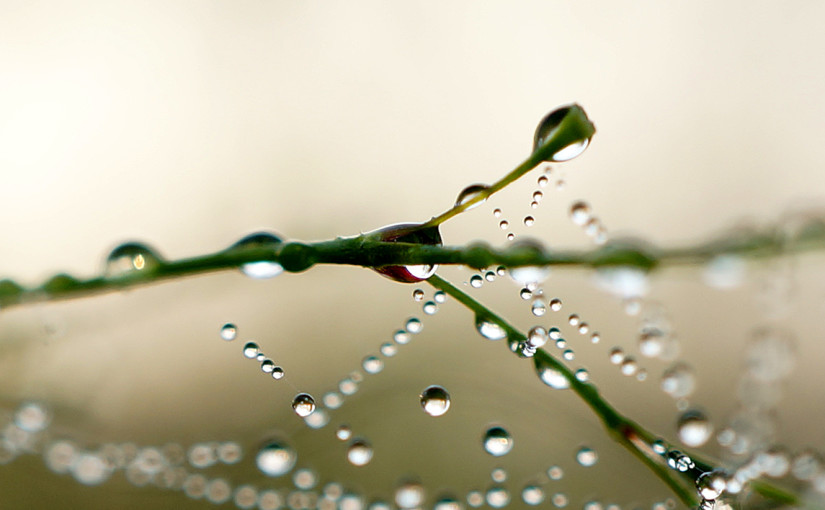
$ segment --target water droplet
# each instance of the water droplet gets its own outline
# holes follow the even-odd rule
[[[745,365],[748,375],[760,382],[772,382],[780,380],[788,376],[792,371],[795,365],[795,345],[793,334],[789,331],[773,327],[765,327],[755,331],[747,346],[745,358]]]
[[[140,274],[150,273],[157,269],[162,263],[162,259],[154,250],[143,244],[135,242],[131,242],[122,244],[114,249],[107,257],[104,273],[109,278],[120,278]]]
[[[691,395],[695,388],[695,379],[692,368],[688,365],[684,363],[677,363],[666,370],[663,375],[661,383],[661,387],[663,391],[675,399],[679,399],[687,397]]]
[[[483,438],[483,445],[486,452],[496,457],[505,455],[511,451],[514,443],[512,437],[504,428],[496,426],[488,429]]]
[[[631,356],[627,356],[622,362],[620,366],[620,370],[622,374],[626,376],[630,376],[635,375],[638,369],[638,365],[635,359]]]
[[[233,441],[222,442],[216,449],[216,452],[218,460],[225,464],[229,465],[238,463],[242,457],[242,449],[240,445]]]
[[[574,376],[575,374],[576,379],[580,381],[581,382],[585,382],[589,381],[590,378],[589,373],[586,369],[582,368],[576,370]]]
[[[285,376],[285,372],[283,368],[279,366],[275,366],[272,371],[271,374],[272,378],[276,380],[280,380],[281,379]]]
[[[713,432],[713,425],[701,411],[695,410],[691,410],[682,414],[679,418],[677,424],[678,435],[681,442],[686,446],[695,448],[703,446],[709,439]]]
[[[740,257],[732,255],[719,255],[708,262],[703,272],[703,280],[708,286],[720,289],[730,289],[735,288],[741,285],[745,279],[747,267],[745,261]]]
[[[427,414],[434,417],[438,417],[443,415],[449,410],[451,402],[449,393],[443,387],[436,385],[431,385],[422,392],[419,397],[421,406]]]
[[[422,308],[423,312],[427,315],[433,315],[438,312],[438,307],[436,303],[433,301],[429,301],[423,304]]]
[[[533,201],[530,203],[530,207],[533,209],[537,209],[539,205],[539,202],[535,201]]]
[[[404,509],[408,509],[419,508],[423,504],[425,496],[425,491],[423,486],[420,482],[414,481],[406,481],[397,488],[395,494],[395,501],[399,508]]]
[[[570,349],[566,349],[563,353],[562,356],[565,360],[570,361],[574,360],[575,359],[575,355],[574,351]]]
[[[258,355],[260,351],[258,344],[254,342],[249,342],[244,345],[243,351],[243,355],[247,358],[251,359],[255,359]]]
[[[261,364],[261,370],[265,373],[270,374],[273,372],[275,365],[273,361],[269,359],[265,359]]]
[[[256,489],[249,485],[244,485],[237,488],[234,494],[234,502],[237,507],[243,510],[249,510],[255,507],[258,500],[258,493]]]
[[[539,486],[535,485],[528,485],[523,488],[521,494],[522,500],[527,504],[533,506],[539,505],[543,502],[545,498],[545,494],[543,490]]]
[[[436,303],[442,304],[446,302],[447,297],[445,292],[439,290],[434,293],[433,298]],[[488,278],[487,277],[488,281],[493,281]]]
[[[295,413],[299,416],[303,418],[307,417],[315,411],[316,405],[313,397],[306,393],[299,393],[293,398],[292,406]]]
[[[532,216],[525,216],[523,220],[524,225],[528,227],[534,225],[535,221],[534,217]]]
[[[493,214],[495,218],[500,218],[502,215],[502,210],[498,208],[497,208],[493,210]]]
[[[685,472],[695,467],[695,464],[690,457],[677,450],[670,450],[666,455],[667,463],[670,468],[681,472]]]
[[[721,470],[716,470],[704,473],[696,480],[696,486],[700,496],[706,500],[713,501],[719,498],[725,491],[727,483],[728,474]]]
[[[297,459],[297,455],[293,449],[285,443],[279,440],[272,440],[263,445],[259,450],[256,457],[256,464],[260,471],[264,474],[271,477],[279,477],[289,472],[294,466]]]
[[[572,326],[578,326],[580,322],[580,317],[576,314],[571,314],[568,318],[568,323]]]
[[[227,341],[231,341],[235,339],[237,335],[237,327],[231,323],[227,323],[222,326],[220,331],[220,335],[223,340]]]
[[[500,468],[494,468],[491,473],[491,479],[498,483],[502,483],[506,481],[508,477],[507,473],[504,469]]]
[[[369,374],[377,374],[383,370],[384,364],[378,357],[370,355],[364,358],[362,362],[362,366],[365,372]]]
[[[567,341],[563,338],[558,338],[555,343],[556,347],[560,349],[565,349],[567,345]]]
[[[548,338],[547,333],[543,327],[539,326],[535,326],[530,329],[527,336],[527,340],[530,345],[534,348],[539,348],[544,346],[547,342]]]
[[[397,242],[441,246],[442,242],[441,236],[437,226],[422,228],[420,224],[393,224],[364,235],[369,237],[373,237],[385,242]],[[436,273],[438,265],[421,264],[423,265],[395,266],[385,266],[373,269],[380,274],[395,281],[406,283],[416,283],[427,279]]]
[[[293,475],[293,483],[297,489],[308,490],[314,488],[317,482],[317,476],[311,469],[303,468],[296,471]]]
[[[91,486],[100,484],[107,480],[111,475],[111,471],[106,464],[103,458],[97,453],[85,452],[78,455],[75,459],[71,467],[71,472],[75,479],[82,484]]]
[[[248,248],[268,249],[274,251],[283,243],[282,239],[278,236],[269,232],[256,232],[243,238],[232,246],[231,249]],[[279,263],[269,260],[262,260],[241,265],[241,271],[247,276],[254,279],[265,279],[275,277],[283,272],[283,267]]]
[[[454,498],[450,496],[443,496],[436,502],[434,506],[434,510],[463,510],[463,505]]]
[[[262,362],[266,359],[266,358],[263,352],[259,352],[255,358],[257,361]]]
[[[581,154],[587,147],[589,143],[589,138],[585,137],[573,141],[560,148],[553,147],[550,153],[544,154],[551,141],[568,115],[574,115],[578,114],[584,116],[583,110],[577,105],[569,105],[556,109],[545,116],[538,124],[534,137],[533,153],[541,152],[541,156],[544,161],[557,162],[561,162],[570,160]]]
[[[591,336],[591,343],[596,344],[600,342],[601,338],[600,334],[598,332],[594,332]]]
[[[532,197],[533,201],[537,202],[541,202],[541,201],[543,198],[543,194],[540,190],[536,190],[533,194]]]
[[[587,467],[591,467],[597,463],[598,459],[598,455],[596,451],[588,447],[581,447],[576,454],[576,459],[578,463],[582,466]]]
[[[510,241],[514,240],[515,236],[516,235],[512,233],[508,233],[506,236],[506,238],[509,242]]]
[[[406,325],[405,325],[407,332],[414,334],[421,332],[423,328],[423,323],[417,318],[414,317],[407,320]]]
[[[341,395],[335,392],[327,392],[323,397],[323,402],[326,407],[330,409],[336,409],[340,407],[343,403],[343,399]]]
[[[347,459],[353,466],[363,466],[369,463],[373,456],[373,450],[370,444],[366,440],[359,438],[351,442],[347,450]]]
[[[612,348],[608,354],[610,363],[616,365],[620,365],[625,358],[624,353],[622,349],[617,347]]]
[[[424,291],[418,288],[414,290],[412,294],[414,301],[419,302],[423,300],[424,298]]]
[[[544,175],[540,175],[537,180],[537,184],[541,187],[546,187],[549,181],[548,177]]]
[[[350,426],[345,424],[341,424],[336,430],[336,436],[340,441],[345,441],[351,438],[352,432]]]
[[[509,269],[509,274],[513,280],[522,285],[537,285],[546,280],[549,274],[549,269],[545,267],[525,266],[523,267],[513,268]]]
[[[548,331],[548,335],[550,339],[555,340],[559,340],[561,337],[561,333],[559,329],[555,327],[551,327]]]
[[[36,433],[45,430],[48,426],[51,420],[51,415],[45,406],[36,402],[28,402],[22,404],[16,411],[14,417],[14,422],[21,430],[31,433]]]
[[[411,339],[411,335],[406,331],[402,330],[399,330],[394,333],[393,338],[397,344],[402,345],[409,343]]]
[[[539,377],[544,383],[552,388],[561,390],[562,389],[566,389],[570,387],[570,383],[563,373],[554,368],[547,366],[543,366],[538,372]]]
[[[555,298],[550,300],[549,305],[551,310],[555,312],[560,311],[562,308],[562,302],[559,298]]]
[[[455,202],[455,206],[460,206],[465,204],[476,198],[489,189],[489,185],[479,184],[474,184],[463,189],[459,194]],[[474,209],[483,203],[487,199],[480,199],[480,200],[467,208],[466,210]]]
[[[583,322],[579,325],[578,330],[578,332],[583,335],[588,333],[589,331],[589,326],[587,323]]]
[[[475,323],[476,330],[486,339],[495,341],[503,339],[507,337],[507,332],[503,327],[496,323],[481,316],[477,316]]]
[[[532,296],[532,291],[528,288],[525,287],[520,290],[519,294],[521,298],[521,299],[526,300],[530,299]]]
[[[488,505],[494,508],[502,508],[508,505],[510,501],[510,494],[505,488],[497,486],[488,490],[485,497]]]
[[[483,281],[484,281],[482,276],[478,274],[475,274],[470,277],[470,285],[474,288],[479,288],[483,285]]]
[[[397,346],[389,342],[385,342],[380,347],[380,351],[383,356],[388,357],[394,357],[397,353]]]
[[[467,502],[470,507],[477,508],[483,505],[484,501],[484,497],[480,491],[474,490],[467,493]]]
[[[554,506],[558,508],[562,508],[566,507],[569,501],[567,496],[563,493],[557,493],[552,496],[551,500]]]
[[[591,211],[588,203],[581,201],[577,201],[570,206],[569,213],[570,218],[573,223],[579,226],[584,226],[591,218]]]
[[[509,222],[506,220],[501,220],[499,224],[500,229],[505,230],[509,228]]]
[[[339,382],[339,391],[345,395],[352,395],[357,392],[358,386],[354,380],[350,378],[345,378]]]
[[[649,289],[649,280],[646,272],[638,268],[622,267],[606,267],[598,269],[595,275],[595,284],[604,291],[627,300],[625,310],[628,315],[637,315],[641,309],[641,304],[637,298],[646,295]]]
[[[547,469],[547,473],[548,477],[552,480],[557,481],[563,478],[564,474],[563,469],[558,466],[552,466]]]
[[[534,316],[539,317],[545,315],[546,311],[546,307],[544,303],[541,299],[537,299],[533,301],[531,307],[531,311]]]

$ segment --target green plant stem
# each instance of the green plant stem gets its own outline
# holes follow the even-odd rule
[[[663,458],[654,453],[652,446],[656,436],[635,422],[622,415],[604,399],[594,385],[579,381],[567,366],[543,349],[537,349],[533,359],[537,370],[545,367],[556,371],[566,379],[570,387],[594,412],[600,419],[609,435],[628,450],[666,484],[677,497],[690,508],[698,504],[698,497],[693,485],[695,480],[685,473],[685,480],[676,476],[676,472],[668,468]],[[505,331],[509,342],[521,343],[526,341],[526,336],[520,331],[472,297],[437,275],[434,275],[426,281],[435,288],[443,291],[473,312],[475,316],[494,323]],[[799,501],[795,495],[761,480],[752,482],[753,489],[764,497],[783,504],[795,504]],[[700,473],[715,469],[712,464],[690,453]]]
[[[815,216],[790,239],[781,228],[731,231],[710,242],[677,248],[663,249],[639,240],[616,240],[593,250],[552,250],[514,243],[506,248],[497,249],[483,243],[474,243],[462,248],[383,241],[373,234],[309,243],[294,242],[273,244],[269,246],[235,246],[215,253],[173,261],[161,259],[157,266],[116,277],[102,275],[83,280],[62,273],[37,286],[25,288],[11,280],[0,280],[0,309],[29,303],[70,299],[99,294],[182,277],[226,270],[236,270],[248,263],[266,261],[281,263],[287,271],[303,271],[318,263],[355,265],[370,268],[390,265],[445,264],[462,265],[479,269],[487,267],[562,266],[599,268],[622,267],[651,271],[660,267],[703,264],[723,255],[757,258],[768,258],[814,250],[825,251],[825,223]]]

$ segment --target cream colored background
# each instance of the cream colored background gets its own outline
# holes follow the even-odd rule
[[[527,155],[536,122],[552,107],[574,101],[583,104],[599,130],[585,156],[562,167],[568,186],[559,193],[548,189],[533,229],[515,228],[555,246],[586,246],[586,238],[565,219],[569,202],[585,197],[611,232],[639,234],[661,244],[693,241],[745,218],[774,221],[788,209],[823,202],[825,43],[821,29],[825,7],[815,2],[451,2],[2,2],[0,12],[0,274],[32,285],[60,270],[86,276],[98,272],[107,251],[125,239],[144,239],[172,259],[221,249],[251,231],[267,227],[293,238],[320,239],[366,231],[387,223],[425,219],[449,206],[464,185],[496,179]],[[291,383],[320,397],[418,310],[405,287],[352,268],[319,268],[261,283],[230,274],[186,280],[118,295],[0,313],[2,397],[11,405],[17,399],[42,398],[55,406],[57,429],[91,444],[131,440],[140,444],[235,439],[253,447],[268,430],[282,430],[301,450],[299,463],[372,496],[387,497],[399,477],[417,473],[435,496],[443,489],[461,493],[488,485],[490,468],[501,465],[510,470],[513,491],[552,463],[571,466],[564,489],[578,508],[584,497],[647,506],[666,492],[629,457],[607,442],[585,407],[571,396],[547,393],[527,366],[474,334],[468,314],[453,303],[426,322],[424,331],[332,419],[349,422],[376,445],[376,461],[360,471],[347,466],[331,430],[306,432],[287,408],[295,389],[263,378],[234,345],[219,341],[217,327],[229,319],[286,368]],[[695,400],[721,424],[735,406],[734,388],[746,335],[773,308],[753,298],[759,279],[734,292],[711,291],[700,284],[698,270],[667,273],[654,283],[653,297],[668,303],[688,361],[696,365],[701,384]],[[648,363],[652,379],[644,384],[622,378],[606,361],[606,348],[619,344],[632,351],[635,321],[622,315],[620,305],[592,288],[588,274],[569,272],[552,276],[546,291],[565,300],[565,312],[579,312],[606,337],[603,347],[580,346],[578,360],[628,414],[673,438],[673,404],[656,389],[662,364]],[[799,333],[801,357],[780,409],[781,440],[794,448],[823,444],[821,315],[823,302],[821,259],[804,262],[796,297],[784,319]],[[120,476],[93,490],[47,472],[38,458],[0,467],[0,489],[16,507],[183,508],[184,495],[125,485]],[[444,227],[445,242],[457,245],[480,237],[499,245],[504,239],[486,205]],[[516,436],[517,450],[497,463],[482,454],[477,436],[488,422],[504,422]],[[524,326],[532,322],[515,286],[501,280],[478,294]],[[453,392],[454,409],[441,420],[425,419],[415,402],[420,389],[438,381]],[[515,225],[527,211],[535,175],[493,199]],[[597,446],[603,457],[594,472],[575,472],[571,453],[582,443]],[[265,483],[248,466],[244,472],[215,472],[238,482]],[[445,272],[459,282],[470,273]]]

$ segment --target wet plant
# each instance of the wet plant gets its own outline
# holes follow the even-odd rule
[[[717,285],[730,285],[745,259],[775,259],[799,252],[825,249],[825,222],[816,216],[796,226],[791,235],[781,227],[732,233],[698,244],[667,249],[632,239],[612,239],[587,202],[577,200],[569,206],[569,219],[592,239],[596,247],[588,250],[558,250],[531,239],[517,239],[510,231],[504,249],[478,242],[460,246],[445,245],[439,227],[456,216],[476,208],[522,176],[538,173],[538,188],[548,185],[546,165],[565,162],[585,152],[596,130],[581,107],[574,104],[555,109],[538,123],[529,157],[493,184],[471,184],[459,193],[453,206],[424,222],[396,224],[354,236],[315,242],[288,240],[268,231],[251,234],[224,250],[191,258],[170,261],[149,245],[137,242],[124,243],[112,251],[101,274],[87,280],[59,273],[38,286],[26,287],[10,279],[0,281],[0,309],[87,297],[215,271],[238,270],[253,279],[273,278],[284,272],[301,273],[321,264],[355,265],[371,269],[394,282],[418,285],[411,294],[427,317],[452,300],[472,313],[474,328],[483,339],[501,342],[509,355],[519,357],[551,391],[570,391],[599,418],[608,436],[657,477],[670,494],[652,508],[684,507],[722,510],[743,503],[754,508],[802,507],[822,502],[825,472],[818,454],[810,450],[793,455],[768,442],[758,429],[770,409],[765,401],[748,401],[743,418],[717,430],[716,441],[740,457],[734,462],[693,452],[713,439],[715,428],[703,411],[687,407],[696,382],[691,366],[672,357],[674,339],[664,312],[654,310],[644,318],[639,334],[639,353],[646,358],[673,361],[662,376],[662,390],[677,401],[679,444],[670,443],[608,402],[586,369],[570,366],[577,354],[561,328],[599,344],[602,335],[577,313],[564,313],[563,298],[546,299],[544,283],[550,268],[574,267],[594,273],[600,284],[623,298],[625,307],[638,314],[648,273],[674,265],[709,267]],[[47,436],[51,422],[61,419],[43,403],[21,402],[2,431],[0,462],[6,464],[25,454],[38,453],[55,474],[69,473],[83,485],[98,485],[121,469],[133,485],[154,484],[219,504],[231,501],[237,508],[341,508],[356,510],[366,506],[362,495],[346,492],[340,482],[329,482],[319,492],[316,473],[307,468],[296,468],[299,453],[285,437],[272,437],[250,456],[260,474],[273,479],[291,474],[295,491],[285,497],[276,486],[233,485],[221,478],[209,478],[205,470],[217,464],[233,465],[244,456],[237,442],[205,442],[189,446],[88,448],[69,438]],[[354,396],[364,378],[383,372],[384,362],[424,329],[422,319],[410,316],[380,349],[380,355],[365,355],[360,369],[346,376],[333,391],[315,396],[297,387],[290,407],[310,428],[323,429],[346,399]],[[393,502],[373,501],[369,508],[419,508],[430,503],[439,510],[488,505],[497,509],[513,504],[505,470],[495,469],[491,476],[494,484],[489,490],[427,500],[427,489],[418,479],[401,479],[393,492]],[[793,342],[780,329],[759,329],[747,354],[746,379],[755,386],[772,386],[791,375]],[[505,276],[516,281],[533,317],[539,324],[522,331],[471,293]],[[570,495],[560,490],[550,495],[544,484],[564,477],[562,468],[551,465],[537,482],[526,484],[517,497],[526,506],[549,503],[560,508],[570,505]],[[378,454],[369,438],[356,435],[347,423],[338,424],[334,436],[346,444],[344,457],[354,468],[369,465]],[[434,420],[449,416],[456,405],[447,386],[427,383],[418,396],[421,410]],[[522,438],[515,436],[503,425],[492,425],[483,433],[480,448],[493,457],[505,457]],[[242,354],[278,382],[290,371],[252,340],[243,342]],[[637,358],[618,347],[609,350],[609,359],[623,375],[644,381],[649,375]],[[447,264],[472,269],[466,290],[442,277],[437,270]],[[587,469],[599,463],[599,451],[583,444],[573,452],[578,465]],[[217,338],[234,343],[241,325],[220,323]],[[584,509],[621,508],[594,499],[583,503]],[[499,208],[492,212],[501,230],[511,227]],[[533,191],[531,206],[535,210],[545,195],[540,189]],[[567,319],[548,323],[546,315],[560,313]],[[537,220],[530,214],[521,223],[530,228]]]

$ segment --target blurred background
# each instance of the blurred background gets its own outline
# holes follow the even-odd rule
[[[825,205],[825,158],[823,20],[825,6],[811,2],[522,2],[281,2],[44,2],[0,0],[0,275],[32,286],[61,271],[85,278],[101,272],[107,252],[125,240],[142,240],[171,260],[216,251],[257,230],[272,230],[287,238],[315,240],[367,231],[390,223],[425,220],[450,206],[462,187],[498,179],[527,156],[536,124],[549,110],[572,101],[581,104],[599,129],[586,153],[574,161],[554,166],[547,187],[537,185],[542,168],[441,229],[446,245],[481,239],[498,246],[508,243],[491,209],[501,208],[516,238],[535,237],[552,247],[590,247],[593,241],[567,217],[570,203],[585,199],[611,236],[634,235],[662,245],[693,243],[736,225],[782,223],[794,211]],[[56,439],[68,438],[85,451],[132,442],[137,447],[234,441],[244,449],[241,462],[190,470],[232,485],[295,491],[291,475],[269,479],[254,467],[255,449],[268,437],[281,437],[298,453],[295,469],[308,468],[317,476],[316,494],[332,481],[365,498],[391,501],[399,481],[414,478],[424,483],[429,507],[444,493],[464,502],[469,491],[490,489],[492,469],[505,468],[513,507],[522,507],[520,488],[535,482],[548,496],[563,494],[572,509],[592,500],[643,509],[670,497],[665,487],[605,435],[596,417],[570,392],[549,390],[533,373],[531,365],[475,333],[471,314],[450,299],[426,319],[412,289],[356,267],[321,267],[260,282],[230,271],[100,297],[0,311],[0,418],[8,424],[21,402],[40,401],[52,415],[37,452]],[[745,264],[741,283],[728,290],[707,285],[707,268],[668,270],[653,277],[640,313],[596,285],[589,271],[554,270],[543,286],[545,298],[561,298],[564,307],[537,319],[507,276],[470,291],[521,327],[559,325],[577,355],[571,367],[585,366],[610,402],[643,425],[675,442],[677,405],[659,388],[663,371],[678,359],[694,367],[697,388],[685,405],[703,409],[720,431],[737,412],[745,348],[755,327],[778,325],[795,335],[796,365],[771,398],[775,441],[794,452],[823,445],[823,344],[818,319],[825,310],[825,275],[821,258],[813,256],[766,264]],[[45,467],[42,455],[22,455],[0,467],[2,508],[204,508],[214,504],[150,482],[139,488],[120,472],[92,487]],[[399,329],[411,317],[420,317],[425,327],[374,375],[367,375],[323,428],[309,429],[289,408],[295,392],[309,391],[319,403]],[[657,309],[681,343],[677,359],[647,359],[637,353],[640,321]],[[343,422],[372,443],[375,457],[366,467],[351,466],[333,430]],[[453,408],[435,419],[421,412],[417,394],[433,383],[449,389]],[[481,436],[491,423],[505,427],[514,438],[514,451],[497,459],[482,451]],[[274,381],[241,354],[242,344],[252,339],[287,372],[284,381]],[[635,356],[648,373],[646,382],[622,374],[607,358],[614,345]],[[578,313],[603,340],[595,346],[566,323],[569,314]],[[599,452],[599,462],[588,469],[577,464],[574,455],[584,445]],[[461,286],[474,273],[447,267],[440,273]],[[227,321],[238,325],[238,340],[225,343],[218,332]],[[714,438],[701,450],[710,457],[725,457]],[[562,466],[563,480],[548,480],[546,469]],[[529,206],[536,189],[545,194],[537,209]]]

